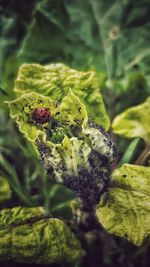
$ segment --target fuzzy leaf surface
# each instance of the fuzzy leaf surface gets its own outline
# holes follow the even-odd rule
[[[62,221],[58,219],[50,218],[48,214],[41,207],[31,208],[16,207],[14,208],[1,210],[0,215],[0,261],[4,261],[13,260],[17,262],[27,263],[48,264],[53,264],[67,262],[72,262],[83,256],[84,252],[79,242],[74,235],[68,226]]]

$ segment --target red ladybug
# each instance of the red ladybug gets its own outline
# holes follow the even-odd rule
[[[44,124],[50,121],[51,117],[51,114],[49,108],[43,107],[38,107],[40,108],[35,108],[32,113],[32,117],[35,122],[36,120],[36,123],[43,124]]]

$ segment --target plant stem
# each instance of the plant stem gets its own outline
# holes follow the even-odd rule
[[[70,225],[75,234],[80,241],[83,247],[87,254],[85,258],[82,267],[104,267],[108,266],[106,261],[106,266],[104,262],[107,254],[108,255],[111,262],[113,259],[114,266],[121,267],[131,267],[130,262],[126,258],[123,250],[120,248],[112,237],[112,236],[106,233],[98,221],[95,214],[96,206],[89,210],[85,202],[81,199],[77,199],[73,205],[74,213],[74,221],[72,226]]]
[[[143,151],[137,159],[134,164],[137,165],[146,165],[148,158],[150,158],[150,144],[146,143],[145,146],[144,150]]]

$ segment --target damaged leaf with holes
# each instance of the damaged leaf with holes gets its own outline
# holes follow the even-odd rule
[[[46,264],[53,264],[65,262],[74,262],[79,259],[83,257],[85,253],[81,247],[80,243],[67,225],[62,221],[58,219],[50,218],[46,211],[40,207],[32,208],[14,207],[16,208],[4,209],[0,211],[0,261],[6,261],[13,260],[17,262],[27,263]]]
[[[96,212],[99,221],[108,232],[124,238],[134,243],[135,245],[140,246],[147,240],[150,235],[150,197],[149,193],[150,189],[150,167],[139,166],[135,165],[125,164],[123,166],[115,170],[113,173],[112,179],[109,186],[108,191],[104,196],[99,205]]]
[[[25,94],[13,101],[8,103],[12,118],[15,118],[19,125],[20,131],[24,133],[26,137],[36,145],[39,152],[41,161],[48,172],[51,175],[59,182],[64,184],[75,191],[80,196],[86,200],[91,206],[99,201],[100,194],[106,186],[110,176],[110,167],[115,157],[115,148],[108,133],[100,126],[94,123],[90,123],[88,117],[86,109],[84,105],[76,95],[70,90],[68,94],[63,98],[61,103],[57,103],[49,98],[36,93]],[[51,121],[40,125],[34,121],[31,115],[32,111],[35,107],[45,107],[50,109],[51,113]]]

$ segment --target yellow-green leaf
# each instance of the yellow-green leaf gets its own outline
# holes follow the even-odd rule
[[[147,239],[150,234],[150,167],[139,166],[135,165],[125,164],[119,168],[114,171],[111,183],[107,192],[101,201],[96,211],[98,219],[103,226],[109,233],[114,234],[127,239],[135,244],[135,245],[140,246]]]
[[[48,214],[41,207],[31,208],[16,207],[14,208],[1,210],[0,215],[0,261],[4,261],[13,260],[17,262],[31,263],[44,264],[54,264],[68,262],[72,262],[80,258],[84,255],[84,251],[81,247],[80,243],[76,238],[68,226],[62,221],[58,219],[50,218]]]
[[[125,137],[132,138],[139,137],[143,138],[146,142],[150,143],[150,96],[145,102],[137,106],[129,108],[115,118],[112,124],[113,131],[117,134]]]
[[[68,94],[70,88],[76,96],[77,95],[83,102],[86,106],[90,118],[94,121],[102,125],[105,129],[109,129],[110,123],[109,118],[107,114],[99,88],[99,81],[97,76],[95,72],[91,71],[85,72],[76,70],[68,67],[63,64],[58,63],[44,66],[37,64],[25,64],[20,67],[19,73],[15,83],[15,91],[18,97],[23,94],[33,92],[39,93],[49,97],[54,100],[61,101],[64,96]]]

